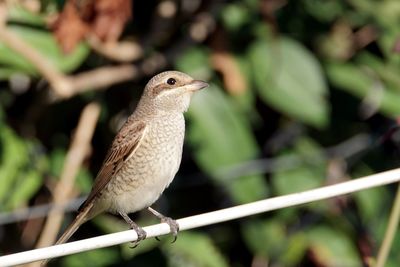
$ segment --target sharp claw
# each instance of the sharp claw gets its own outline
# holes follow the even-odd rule
[[[166,223],[169,225],[171,232],[174,238],[171,243],[172,243],[176,242],[178,233],[179,231],[179,224],[174,220],[168,217],[164,217],[161,221],[161,222]]]
[[[172,234],[174,238],[172,242],[170,243],[174,243],[177,239],[177,235],[179,231],[179,225],[176,221],[169,217],[167,217],[158,212],[150,207],[149,206],[148,210],[161,220],[161,223],[165,223],[169,225],[171,233]],[[156,238],[155,236],[156,240],[160,241],[160,240],[157,236]]]
[[[136,230],[135,231],[137,235],[137,240],[130,242],[134,245],[133,246],[129,248],[136,248],[140,242],[146,238],[147,234],[142,228],[130,219],[130,218],[125,212],[119,211],[119,213],[129,225],[132,230]]]
[[[161,241],[159,237],[157,236],[155,238],[157,241]]]
[[[174,238],[172,242],[171,243],[171,244],[176,242],[177,238],[177,235],[173,235]]]
[[[132,249],[133,249],[137,247],[141,241],[145,239],[147,235],[147,233],[140,227],[136,227],[138,228],[133,228],[134,231],[135,229],[137,236],[137,240],[133,241],[132,242],[132,246],[129,247]]]
[[[140,243],[136,241],[132,241],[132,245],[128,247],[131,249],[132,249],[136,248],[139,244]]]

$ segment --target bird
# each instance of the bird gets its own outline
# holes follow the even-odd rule
[[[206,82],[194,79],[187,74],[177,71],[165,71],[151,78],[145,87],[136,109],[128,118],[116,135],[109,149],[101,167],[95,179],[90,193],[79,209],[76,217],[55,244],[66,243],[82,224],[103,212],[108,212],[119,215],[127,222],[130,228],[137,232],[137,243],[146,238],[146,232],[127,215],[142,210],[146,208],[163,222],[169,225],[175,241],[179,230],[179,226],[176,221],[162,214],[150,207],[160,196],[172,181],[180,166],[181,162],[185,130],[185,122],[183,114],[189,107],[192,96],[195,92],[209,86]]]

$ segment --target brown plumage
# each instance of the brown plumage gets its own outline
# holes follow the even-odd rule
[[[60,244],[67,241],[80,225],[102,212],[106,211],[121,215],[133,229],[137,231],[139,241],[145,238],[146,233],[129,218],[127,214],[147,208],[164,222],[168,223],[175,238],[179,227],[175,221],[162,215],[149,207],[158,199],[160,195],[173,179],[180,165],[185,128],[183,114],[189,106],[191,97],[194,92],[208,86],[205,82],[195,80],[188,75],[177,71],[168,71],[157,75],[150,80],[146,86],[137,108],[124,124],[114,139],[87,199],[82,205],[76,218],[56,243]]]

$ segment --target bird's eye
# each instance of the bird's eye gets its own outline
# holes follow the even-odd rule
[[[172,85],[174,85],[176,82],[177,81],[173,78],[169,78],[167,81],[167,84]]]

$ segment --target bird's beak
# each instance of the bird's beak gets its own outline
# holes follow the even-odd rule
[[[189,91],[196,91],[200,90],[209,86],[208,83],[205,82],[200,80],[194,80],[185,86],[188,90]]]

